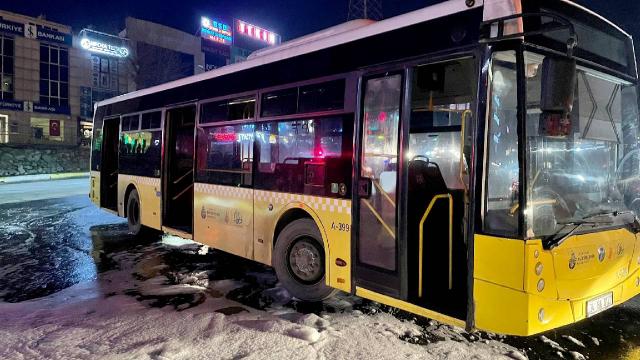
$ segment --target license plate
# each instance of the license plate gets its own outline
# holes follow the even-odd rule
[[[591,300],[587,301],[586,306],[587,317],[590,317],[603,311],[609,308],[613,305],[613,293],[611,292]]]

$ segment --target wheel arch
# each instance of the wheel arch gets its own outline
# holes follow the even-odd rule
[[[331,257],[328,239],[324,227],[320,218],[310,207],[302,203],[290,203],[283,209],[277,218],[278,219],[274,228],[272,245],[271,249],[273,250],[276,244],[278,236],[287,225],[297,220],[306,218],[313,220],[321,235],[325,255],[325,281],[328,286],[330,282],[330,261]]]

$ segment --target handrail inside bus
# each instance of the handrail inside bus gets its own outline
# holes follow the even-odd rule
[[[173,182],[174,185],[178,183],[188,176],[189,175],[193,173],[193,169],[190,170],[178,179]]]
[[[450,291],[452,288],[452,247],[453,243],[452,234],[453,208],[453,199],[451,194],[441,194],[433,197],[420,222],[419,227],[419,245],[418,282],[419,280],[418,289],[418,297],[421,298],[423,291],[423,259],[424,237],[424,224],[433,207],[438,200],[444,199],[448,199],[449,203],[449,248],[448,287]]]
[[[193,183],[192,183],[177,195],[171,199],[174,201],[176,200],[185,194],[189,190],[194,186]]]
[[[372,182],[376,189],[381,192],[384,198],[389,201],[389,202],[395,209],[396,205],[395,202],[388,194],[376,180],[372,179],[373,180]]]
[[[386,223],[382,217],[369,202],[368,200],[364,199],[362,199],[364,204],[369,208],[377,219],[394,240],[396,238],[394,230],[392,230],[390,226]]]

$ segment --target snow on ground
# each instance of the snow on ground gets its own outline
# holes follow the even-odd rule
[[[279,287],[272,273],[256,271],[246,274],[250,280],[240,279],[226,275],[238,261],[234,259],[212,266],[207,263],[210,259],[200,246],[167,238],[168,242],[136,247],[135,251],[117,252],[109,255],[114,264],[114,269],[98,275],[96,280],[81,283],[44,298],[17,303],[0,303],[0,359],[97,359],[358,359],[527,359],[514,348],[494,340],[470,341],[464,331],[430,321],[427,329],[416,324],[415,320],[402,320],[372,304],[356,309],[361,301],[349,295],[343,295],[324,304],[319,311],[302,312],[303,304],[295,305],[285,290]],[[180,266],[180,257],[192,266]],[[247,286],[246,281],[254,282],[254,286]]]

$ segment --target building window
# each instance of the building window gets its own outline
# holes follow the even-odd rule
[[[14,97],[14,39],[0,35],[0,99],[8,100],[12,100]]]
[[[92,87],[95,88],[108,90],[118,92],[119,87],[118,78],[118,60],[113,58],[101,57],[102,56],[92,55]]]
[[[69,106],[69,56],[68,49],[60,46],[45,44],[40,44],[40,103],[55,106]]]

